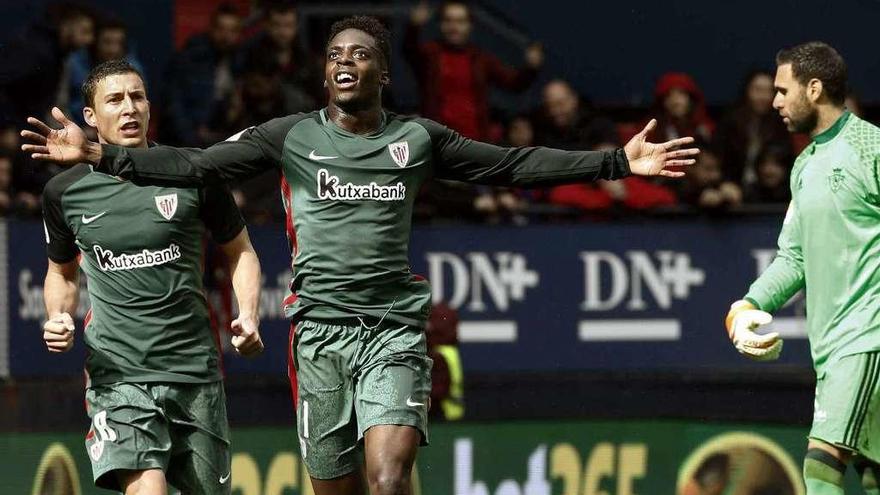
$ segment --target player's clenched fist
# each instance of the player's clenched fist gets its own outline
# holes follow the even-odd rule
[[[259,333],[259,322],[257,318],[240,316],[231,323],[231,330],[234,335],[231,340],[233,346],[240,355],[247,357],[251,357],[260,353],[265,349]]]
[[[61,313],[52,317],[43,324],[43,338],[49,351],[58,353],[69,351],[73,345],[74,330],[75,328],[73,318],[67,313]]]
[[[778,333],[759,334],[754,331],[760,327],[772,322],[772,315],[764,311],[759,310],[746,300],[740,300],[733,303],[725,321],[729,337],[738,351],[749,358],[760,361],[774,360],[778,358],[783,346],[783,342]]]

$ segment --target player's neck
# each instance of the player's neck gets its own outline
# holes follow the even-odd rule
[[[112,143],[108,141],[102,136],[99,133],[98,138],[98,142],[103,145],[104,144],[108,144],[115,145],[123,147],[127,147],[116,143]],[[149,147],[148,140],[145,139],[142,143],[136,146],[127,146],[130,148],[135,148],[146,149]]]
[[[347,111],[331,102],[328,106],[327,113],[330,120],[338,127],[348,132],[355,134],[370,134],[379,130],[382,125],[383,118],[381,105],[370,108],[361,110]]]
[[[818,110],[818,117],[816,125],[812,132],[810,133],[810,137],[814,138],[831,128],[845,112],[846,108],[828,105],[826,106],[820,106]]]

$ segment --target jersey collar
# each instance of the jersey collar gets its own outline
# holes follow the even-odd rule
[[[848,121],[851,114],[847,109],[844,112],[833,125],[821,133],[817,135],[812,139],[815,144],[823,144],[828,142],[835,138],[840,132]]]
[[[341,134],[353,137],[363,137],[367,138],[382,135],[383,131],[384,131],[388,121],[388,117],[387,113],[383,108],[381,116],[382,118],[380,126],[374,133],[366,135],[358,135],[341,128],[334,123],[329,118],[326,107],[319,111],[319,115],[323,125],[328,127]]]

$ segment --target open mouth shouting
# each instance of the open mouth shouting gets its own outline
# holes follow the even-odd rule
[[[334,82],[336,86],[339,90],[349,90],[354,88],[358,82],[358,78],[356,74],[352,72],[345,70],[339,70],[334,76]]]
[[[125,137],[139,137],[141,132],[141,124],[136,121],[128,121],[120,127],[121,134]]]

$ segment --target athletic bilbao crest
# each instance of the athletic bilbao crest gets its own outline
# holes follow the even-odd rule
[[[155,198],[157,208],[161,215],[167,220],[171,220],[176,212],[178,201],[177,193],[167,195],[157,196]]]
[[[393,143],[388,145],[389,151],[394,161],[398,166],[402,168],[406,166],[408,162],[409,158],[409,152],[408,141]]]

